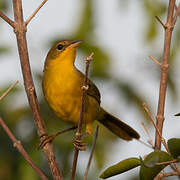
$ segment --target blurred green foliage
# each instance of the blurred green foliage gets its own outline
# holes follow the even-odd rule
[[[147,13],[147,18],[148,16],[147,21],[148,19],[147,28],[146,37],[145,37],[148,43],[151,41],[153,41],[157,36],[158,28],[157,26],[161,25],[156,21],[155,20],[154,18],[155,16],[162,17],[162,15],[164,15],[167,9],[167,4],[165,3],[160,2],[162,1],[156,1],[158,2],[154,3],[150,0],[146,0],[148,1],[143,1],[144,3],[145,13]],[[154,20],[152,20],[153,18]]]
[[[84,5],[78,22],[71,35],[66,35],[68,34],[57,36],[66,39],[80,39],[84,41],[84,44],[80,48],[81,53],[86,56],[93,52],[95,53],[92,70],[91,74],[92,78],[105,79],[107,83],[114,81],[119,94],[123,94],[130,104],[131,104],[141,112],[143,117],[145,117],[141,104],[146,101],[145,97],[137,92],[129,82],[125,83],[119,79],[116,79],[110,76],[108,69],[112,62],[109,53],[97,44],[94,29],[96,26],[96,18],[94,14],[94,6],[96,6],[96,2],[91,0],[83,1]],[[39,142],[32,119],[33,119],[31,112],[28,105],[24,105],[16,107],[15,101],[20,94],[24,93],[24,89],[19,85],[11,91],[7,97],[0,101],[0,115],[8,125],[12,131],[13,131],[17,138],[21,140],[24,146],[36,164],[50,177],[50,173],[42,152],[37,150]],[[23,180],[34,180],[39,179],[36,174],[17,151],[13,148],[12,143],[4,132],[0,126],[0,140],[1,144],[0,151],[0,180],[10,180],[14,179]],[[164,19],[167,8],[167,1],[162,1],[142,0],[143,7],[142,10],[144,12],[146,20],[145,25],[145,34],[144,39],[146,43],[152,43],[152,47],[154,41],[158,39],[159,33],[159,29],[163,27],[155,20],[154,16],[157,15]],[[73,148],[72,141],[74,133],[70,132],[57,137],[54,143],[55,151],[58,161],[62,163],[60,165],[65,179],[69,178],[70,171],[72,163]],[[105,158],[109,152],[109,144],[118,139],[104,128],[101,126],[95,153],[95,158],[97,169],[91,168],[90,179],[96,179],[105,162]],[[66,128],[70,126],[64,122],[57,119],[45,102],[43,97],[38,97],[41,109],[42,115],[49,133],[53,133]],[[172,63],[175,63],[178,53],[180,42],[180,38],[174,38],[172,45],[172,51],[171,55]],[[177,93],[175,81],[172,74],[173,70],[171,70],[169,76],[169,86],[174,97],[176,97]],[[0,0],[0,9],[4,11],[5,10],[12,9],[6,0]],[[119,0],[121,8],[128,8],[128,6],[132,1]],[[41,76],[40,72],[34,72],[36,81],[41,85]],[[177,23],[176,31],[174,33],[174,37],[180,37],[180,27]],[[1,85],[0,94],[12,83],[7,84]],[[0,55],[8,52],[6,47],[0,47]],[[91,144],[92,138],[88,137],[87,140],[89,146]],[[78,172],[77,179],[82,179],[82,174]],[[49,39],[48,42],[57,41],[56,37],[53,39]],[[159,58],[162,54],[161,48],[159,51]],[[137,179],[139,178],[133,177],[131,179]]]
[[[0,10],[4,10],[3,11],[7,10],[8,5],[7,1],[3,0],[1,0],[0,3]]]

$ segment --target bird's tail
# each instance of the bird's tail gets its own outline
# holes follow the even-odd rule
[[[101,107],[99,118],[98,116],[98,121],[102,124],[112,132],[116,135],[123,139],[128,141],[133,139],[134,138],[139,139],[140,137],[138,133],[132,128],[128,125],[121,121],[117,118],[113,116],[107,112],[102,108]]]

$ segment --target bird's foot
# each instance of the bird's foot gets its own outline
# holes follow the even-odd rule
[[[54,134],[49,135],[46,133],[40,136],[40,139],[41,141],[38,147],[38,149],[43,148],[47,143],[51,143],[57,136],[66,132],[73,130],[77,128],[77,126],[76,126],[69,128],[62,131],[60,131]]]
[[[85,151],[86,149],[86,143],[83,142],[83,138],[87,137],[88,135],[89,137],[89,133],[82,134],[78,133],[76,133],[75,138],[73,140],[73,144],[75,148],[81,151]]]
[[[46,133],[42,135],[41,134],[40,139],[41,141],[38,147],[38,149],[40,149],[44,147],[47,143],[51,143],[55,138],[56,136],[56,134],[49,135]]]

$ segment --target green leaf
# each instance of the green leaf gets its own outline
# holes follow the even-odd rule
[[[169,150],[174,158],[178,158],[176,157],[180,156],[180,138],[171,138],[173,139],[169,139],[167,145],[168,143],[168,146]]]
[[[167,164],[165,165],[156,165],[156,163],[164,162],[169,161],[173,159],[173,157],[166,152],[162,151],[155,151],[151,153],[144,159],[144,164],[141,165],[140,172],[140,180],[151,180],[163,169],[167,166]]]
[[[123,173],[140,165],[141,163],[139,159],[137,158],[129,158],[127,159],[126,159],[106,169],[100,176],[100,178],[105,179],[113,176],[116,175]]]

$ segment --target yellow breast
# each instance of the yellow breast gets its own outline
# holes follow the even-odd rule
[[[81,88],[83,83],[83,79],[77,72],[77,71],[74,66],[71,68],[67,67],[64,63],[62,66],[56,66],[52,67],[49,69],[45,70],[43,78],[43,89],[44,95],[49,105],[53,110],[57,116],[66,121],[72,122],[76,124],[78,121],[80,116],[81,100],[82,91]],[[94,121],[98,113],[99,109],[99,105],[95,99],[91,97],[87,96],[86,98],[85,105],[85,111],[84,118],[87,124],[88,123]]]

